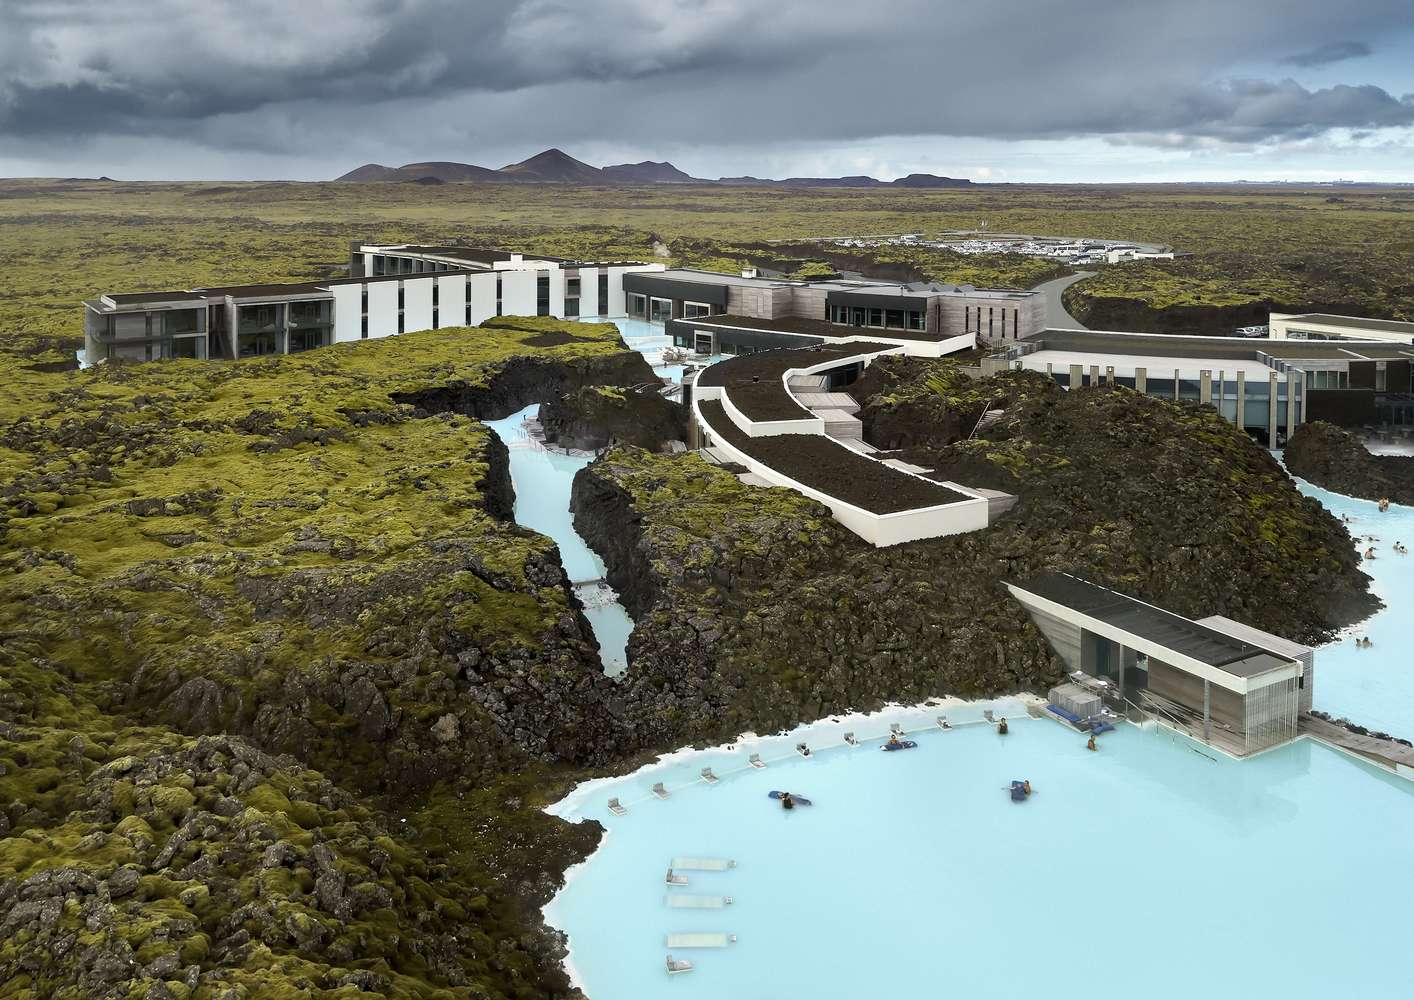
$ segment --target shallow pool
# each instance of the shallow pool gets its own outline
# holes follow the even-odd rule
[[[1407,832],[1414,827],[1414,796],[1407,784],[1306,740],[1240,763],[1217,757],[1163,731],[1121,726],[1092,754],[1076,734],[1051,721],[1020,719],[1005,738],[985,724],[919,734],[915,751],[879,753],[879,738],[858,749],[817,750],[810,760],[791,754],[789,740],[772,741],[765,756],[786,755],[763,770],[736,770],[747,750],[695,753],[658,773],[642,773],[581,792],[568,814],[593,816],[609,828],[604,843],[546,910],[547,920],[569,934],[572,968],[591,1000],[636,1000],[652,997],[736,998],[1000,997],[1138,995],[1154,998],[1325,997],[1373,991],[1406,996],[1411,978],[1405,955],[1404,905],[1414,886]],[[665,975],[666,933],[719,932],[738,934],[738,942],[720,950],[673,950],[698,966],[687,975]],[[674,854],[732,858],[738,867],[726,872],[688,872],[690,886],[668,890],[663,875]],[[717,910],[669,909],[668,892],[733,896],[733,904]],[[815,805],[785,813],[765,794],[781,787],[814,798]],[[1029,801],[1014,804],[1003,789],[1014,778],[1030,778],[1036,791]],[[666,802],[644,796],[657,779],[674,789]],[[611,795],[629,804],[628,815],[614,818],[604,806]],[[714,787],[694,778],[708,764],[724,777]]]
[[[1375,536],[1379,541],[1355,544],[1360,551],[1373,544],[1377,557],[1362,566],[1373,578],[1372,590],[1384,602],[1385,608],[1332,643],[1317,649],[1314,700],[1315,707],[1371,728],[1414,739],[1414,664],[1409,657],[1410,616],[1414,611],[1414,556],[1400,556],[1391,549],[1395,540],[1414,547],[1414,508],[1395,505],[1381,515],[1375,502],[1360,500],[1323,490],[1298,479],[1300,491],[1317,499],[1336,516],[1348,516],[1351,536]],[[1355,647],[1355,637],[1369,637],[1373,644],[1369,649]]]
[[[539,403],[501,420],[485,422],[506,443],[510,456],[510,472],[515,491],[514,517],[517,523],[553,538],[557,544],[566,573],[575,582],[603,580],[606,565],[573,528],[569,506],[573,477],[579,469],[589,464],[593,456],[567,453],[546,448],[533,421],[538,417]],[[600,583],[575,587],[599,645],[606,673],[615,677],[627,668],[627,643],[634,624],[609,585]]]

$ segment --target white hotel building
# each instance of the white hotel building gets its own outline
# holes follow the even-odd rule
[[[154,360],[163,358],[232,359],[299,352],[333,344],[437,328],[474,326],[494,316],[620,316],[626,314],[624,275],[634,271],[663,271],[664,265],[635,262],[586,262],[456,246],[353,244],[349,277],[297,283],[265,284],[106,295],[85,303],[85,356],[89,363],[107,359]]]

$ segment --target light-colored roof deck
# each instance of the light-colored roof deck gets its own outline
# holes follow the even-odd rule
[[[1235,379],[1238,372],[1242,371],[1247,379],[1257,378],[1265,382],[1271,374],[1277,374],[1280,381],[1284,376],[1258,361],[1252,359],[1184,357],[1043,349],[1027,355],[1021,359],[1025,368],[1044,370],[1046,364],[1052,364],[1054,373],[1065,373],[1071,365],[1081,365],[1088,371],[1091,366],[1098,365],[1102,370],[1110,366],[1127,375],[1137,368],[1145,368],[1147,376],[1155,378],[1172,377],[1175,368],[1182,373],[1195,375],[1202,370],[1211,370],[1215,377],[1220,370],[1227,377]]]
[[[1361,329],[1414,335],[1414,322],[1356,317],[1318,313],[1281,316],[1281,321],[1290,324],[1301,322],[1357,330]]]

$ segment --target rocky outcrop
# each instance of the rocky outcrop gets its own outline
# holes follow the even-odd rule
[[[509,317],[477,331],[436,331],[240,365],[106,366],[76,374],[16,378],[0,419],[8,476],[0,491],[0,878],[0,980],[30,996],[135,997],[349,995],[480,997],[566,996],[561,944],[544,929],[537,909],[598,839],[598,828],[553,821],[539,809],[563,768],[603,764],[643,745],[640,727],[623,715],[620,688],[604,677],[593,638],[551,541],[514,525],[506,448],[469,414],[504,415],[542,396],[601,380],[644,381],[648,369],[609,326]]]
[[[414,996],[403,977],[413,976],[450,997],[487,996],[486,988],[562,998],[572,992],[556,964],[562,946],[549,934],[507,934],[508,895],[491,874],[422,848],[418,830],[382,818],[356,798],[291,757],[273,756],[231,737],[203,737],[140,754],[114,755],[100,744],[84,748],[85,776],[73,790],[72,809],[48,815],[9,844],[28,843],[27,852],[7,851],[0,865],[0,933],[9,944],[0,959],[3,980],[35,996],[239,998],[265,996],[287,976],[320,994],[348,987],[389,996]],[[591,847],[599,834],[592,823],[570,831],[577,854]],[[513,890],[544,901],[543,891],[528,885]],[[61,867],[39,863],[54,855],[67,858]]]
[[[1120,389],[1040,394],[1020,397],[972,440],[904,453],[921,464],[965,461],[1020,497],[1015,509],[984,531],[875,550],[839,526],[825,508],[788,491],[754,489],[692,455],[667,457],[618,448],[579,474],[575,492],[577,526],[604,559],[639,622],[629,643],[633,668],[625,679],[627,715],[653,740],[720,739],[745,729],[768,731],[838,712],[942,695],[982,696],[1023,689],[1043,690],[1062,670],[1046,644],[1001,585],[1050,570],[1071,571],[1195,618],[1218,612],[1298,640],[1316,641],[1375,607],[1343,527],[1316,502],[1301,496],[1270,456],[1207,408],[1179,405]]]
[[[583,387],[594,385],[630,386],[658,380],[641,354],[630,351],[620,351],[609,355],[577,359],[567,363],[546,358],[522,356],[510,359],[481,384],[452,382],[409,392],[396,392],[391,395],[395,402],[410,404],[423,414],[453,413],[478,419],[501,419],[533,403],[556,400]]]
[[[1414,504],[1414,457],[1372,455],[1360,440],[1348,431],[1328,423],[1318,421],[1300,425],[1289,439],[1282,458],[1290,472],[1322,488],[1345,495],[1370,500],[1388,499],[1399,504]]]
[[[636,391],[603,385],[587,386],[542,404],[540,420],[547,441],[565,448],[595,451],[617,444],[657,451],[667,450],[670,442],[686,442],[688,411],[682,406],[666,399],[659,393],[656,381],[652,386]]]
[[[865,440],[878,448],[888,450],[915,447],[943,447],[972,436],[987,412],[1000,410],[1033,396],[1053,395],[1064,391],[1051,379],[1039,373],[1027,371],[1007,371],[985,380],[972,379],[957,362],[906,357],[885,357],[874,361],[847,391],[859,402]]]

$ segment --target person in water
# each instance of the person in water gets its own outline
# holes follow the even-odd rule
[[[897,733],[892,733],[886,745],[890,748],[897,748],[902,746],[901,742],[898,737]]]
[[[1002,717],[999,722],[997,728],[999,735],[1006,735],[1008,732],[1008,724],[1006,718]]]
[[[1376,554],[1374,548],[1370,547],[1365,551],[1364,558],[1367,560],[1372,560],[1376,558]]]
[[[1024,781],[1023,787],[1025,793],[1028,798],[1031,793],[1032,795],[1032,787],[1029,779]]]
[[[781,796],[782,809],[790,810],[794,808],[794,801],[792,795],[788,792],[783,792]]]
[[[1091,751],[1096,751],[1098,748],[1094,734],[1093,733],[1089,735],[1087,742],[1087,749]]]

